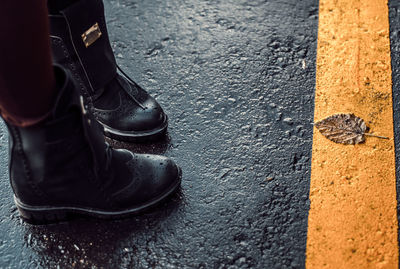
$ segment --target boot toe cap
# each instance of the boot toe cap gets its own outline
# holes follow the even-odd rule
[[[165,124],[167,119],[165,114],[163,110],[160,106],[155,99],[149,96],[145,101],[141,103],[142,107],[134,106],[127,104],[127,108],[128,110],[124,117],[121,117],[118,122],[120,129],[125,131],[142,132],[146,132],[154,130],[159,128]]]
[[[120,192],[115,197],[121,207],[127,208],[134,207],[147,207],[160,201],[176,190],[179,187],[181,179],[181,170],[172,159],[166,157],[155,155],[146,155],[136,154],[134,158],[135,163],[132,172],[135,176],[130,185]]]
[[[110,100],[109,102],[119,104],[111,109],[103,109],[95,108],[95,113],[98,119],[105,127],[106,134],[116,135],[116,136],[129,138],[130,137],[146,137],[161,133],[166,130],[168,123],[167,117],[159,103],[143,89],[137,85],[129,84],[131,90],[127,90],[122,87],[119,88],[114,85],[110,92],[115,92],[119,94],[109,95],[102,97],[105,101]]]

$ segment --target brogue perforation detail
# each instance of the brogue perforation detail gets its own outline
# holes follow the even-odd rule
[[[78,72],[78,69],[74,63],[62,38],[58,37],[56,38],[52,37],[51,40],[53,43],[61,47],[63,51],[63,53],[68,63],[70,72],[73,74],[75,80],[78,84],[81,92],[84,96],[85,97],[85,101],[91,105],[88,107],[93,107],[93,103],[92,98],[81,78]]]
[[[26,176],[26,179],[28,183],[34,192],[37,196],[44,199],[45,201],[48,200],[46,194],[38,188],[38,187],[34,182],[32,176],[32,172],[30,168],[29,162],[27,159],[23,150],[21,137],[19,131],[13,126],[8,127],[11,129],[14,134],[14,141],[16,146],[17,154],[22,157],[21,158],[23,163],[24,172]]]

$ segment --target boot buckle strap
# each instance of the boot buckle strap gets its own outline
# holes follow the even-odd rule
[[[87,48],[91,45],[98,39],[100,38],[102,34],[98,24],[97,22],[87,30],[81,36],[86,48]]]

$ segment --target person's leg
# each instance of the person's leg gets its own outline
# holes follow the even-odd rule
[[[0,31],[2,38],[0,45],[0,108],[3,118],[12,123],[21,126],[28,126],[37,123],[45,118],[51,107],[55,93],[55,84],[51,56],[47,12],[47,8],[44,0],[36,1],[27,0],[23,1],[6,0],[1,2],[0,15]]]
[[[103,0],[48,0],[48,4],[50,16],[50,29],[54,61],[71,71],[76,79],[82,84],[81,91],[86,100],[86,104],[90,107],[97,119],[105,127],[105,135],[115,139],[138,142],[152,141],[163,137],[167,130],[168,118],[157,101],[123,72],[117,72],[118,68],[109,39],[104,14]]]
[[[44,223],[68,219],[70,215],[78,214],[104,218],[116,218],[137,213],[161,201],[178,188],[180,183],[180,170],[172,160],[164,156],[134,154],[126,150],[114,150],[104,141],[103,128],[84,105],[82,96],[78,94],[77,84],[68,72],[59,65],[52,65],[51,61],[45,0],[33,1],[29,0],[6,0],[0,3],[0,82],[0,107],[9,132],[9,173],[11,185],[15,195],[14,200],[21,216],[26,220],[36,223]]]

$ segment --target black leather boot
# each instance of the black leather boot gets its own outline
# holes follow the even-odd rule
[[[168,123],[167,118],[159,104],[143,89],[120,70],[121,76],[117,71],[118,67],[109,41],[104,15],[104,9],[102,0],[78,0],[67,6],[61,2],[62,9],[57,12],[49,8],[54,14],[49,15],[50,21],[50,30],[54,61],[70,70],[74,77],[78,81],[81,92],[84,96],[85,102],[93,112],[96,118],[104,127],[106,135],[113,138],[130,141],[144,141],[157,139],[166,132]]]
[[[72,214],[87,215],[100,218],[116,218],[139,212],[159,202],[177,189],[180,183],[180,170],[172,160],[164,156],[134,154],[126,150],[117,150],[110,148],[104,140],[102,127],[84,107],[83,99],[76,91],[76,86],[66,72],[60,67],[55,67],[56,78],[59,83],[58,87],[60,90],[54,107],[48,119],[43,123],[30,127],[22,128],[7,124],[10,135],[10,157],[9,170],[11,183],[15,196],[15,202],[22,217],[30,222],[37,223],[42,223],[65,220]]]

